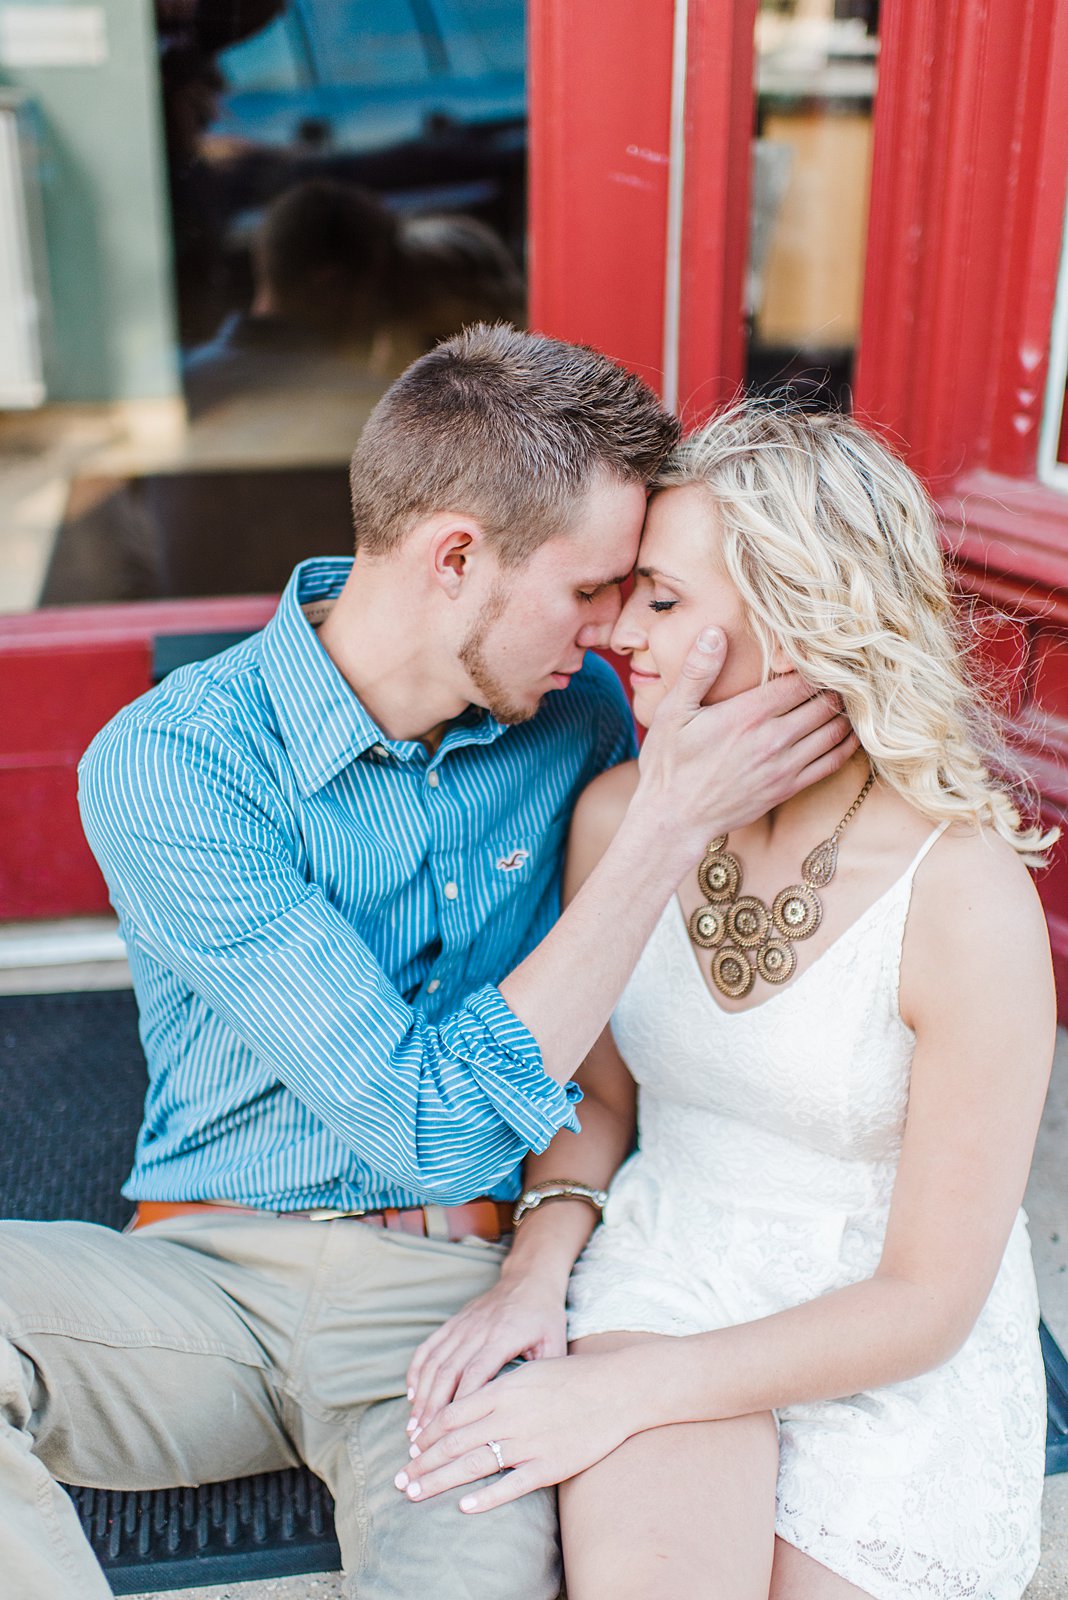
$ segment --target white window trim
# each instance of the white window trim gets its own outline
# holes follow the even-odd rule
[[[1068,213],[1066,218],[1050,338],[1050,351],[1043,416],[1039,440],[1037,474],[1040,482],[1068,494],[1068,462],[1060,461],[1057,454],[1068,381]]]

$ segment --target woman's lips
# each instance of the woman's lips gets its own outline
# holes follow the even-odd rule
[[[630,671],[630,679],[633,686],[637,687],[644,683],[659,681],[659,674],[644,672],[638,669],[632,668]]]

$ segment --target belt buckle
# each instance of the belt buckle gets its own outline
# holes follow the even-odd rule
[[[297,1214],[304,1219],[314,1222],[323,1222],[342,1219],[363,1217],[368,1214],[366,1210],[350,1210],[335,1208],[312,1208]]]

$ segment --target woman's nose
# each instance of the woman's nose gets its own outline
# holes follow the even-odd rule
[[[612,632],[609,647],[616,654],[628,654],[642,648],[645,643],[645,631],[642,625],[642,603],[633,592],[624,604]]]

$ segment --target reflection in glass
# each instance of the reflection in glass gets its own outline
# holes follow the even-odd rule
[[[793,393],[814,403],[847,406],[860,318],[871,157],[872,112],[876,75],[878,0],[761,0],[756,33],[756,119],[753,164],[753,202],[747,296],[750,333],[747,384],[752,390]]]
[[[525,0],[203,0],[156,0],[180,361],[188,425],[163,446],[85,454],[70,482],[40,599],[46,604],[278,590],[298,559],[353,548],[346,467],[359,430],[392,377],[440,339],[477,319],[525,319]]]

